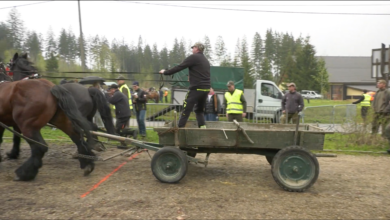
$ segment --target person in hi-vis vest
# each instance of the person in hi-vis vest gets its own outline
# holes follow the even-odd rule
[[[223,105],[226,110],[226,116],[228,117],[228,121],[232,121],[235,119],[239,122],[243,122],[243,118],[246,117],[246,104],[247,104],[242,90],[236,89],[233,81],[229,81],[227,84],[228,90],[225,94],[224,97],[224,103]]]
[[[369,95],[367,90],[363,90],[363,94],[360,98],[360,99],[352,103],[352,104],[356,104],[360,103],[361,107],[361,115],[363,119],[364,123],[365,126],[366,124],[366,120],[368,112],[371,106],[371,99],[372,99],[371,95]]]
[[[124,77],[120,75],[117,79],[117,85],[118,83],[119,91],[121,92],[128,98],[129,102],[129,107],[132,112],[133,110],[133,106],[131,94],[131,90],[130,89],[125,82],[125,78]],[[115,105],[114,108],[115,110]]]

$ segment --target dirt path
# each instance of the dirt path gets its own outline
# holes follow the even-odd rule
[[[290,193],[282,190],[274,181],[271,175],[270,168],[264,157],[253,155],[235,155],[211,154],[208,168],[191,164],[187,176],[178,184],[162,184],[152,175],[149,156],[144,152],[135,159],[130,161],[92,192],[84,198],[79,197],[87,191],[128,158],[119,157],[107,162],[98,162],[94,172],[88,177],[83,177],[77,160],[72,159],[61,151],[73,152],[75,148],[71,145],[61,146],[52,144],[44,159],[44,164],[37,178],[31,182],[13,182],[14,171],[29,155],[29,148],[24,144],[22,148],[22,158],[16,161],[7,160],[0,163],[0,219],[131,219],[161,218],[168,219],[175,219],[180,216],[189,219],[312,219],[316,218],[327,219],[373,219],[390,218],[390,192],[389,188],[390,176],[388,172],[390,165],[390,158],[386,156],[358,156],[340,155],[336,158],[319,158],[320,166],[320,175],[318,180],[306,193]],[[3,144],[2,155],[11,148],[11,144]],[[112,149],[104,155],[114,154],[120,150]]]

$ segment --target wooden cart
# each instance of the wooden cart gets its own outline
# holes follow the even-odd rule
[[[267,124],[228,122],[206,122],[206,129],[199,129],[196,122],[188,121],[185,128],[178,128],[175,123],[169,123],[162,127],[153,129],[159,134],[159,143],[149,143],[127,138],[96,132],[92,132],[93,134],[131,143],[139,148],[156,151],[152,159],[151,165],[152,171],[155,177],[162,182],[169,183],[175,183],[180,181],[186,174],[189,161],[206,165],[207,167],[209,154],[216,153],[253,154],[264,155],[270,164],[273,177],[277,184],[287,191],[302,192],[311,187],[317,180],[319,173],[319,164],[316,157],[321,156],[328,156],[323,154],[313,154],[309,150],[323,150],[325,134],[334,133],[324,131],[319,128],[310,125],[288,124]],[[202,160],[195,157],[197,153],[206,153],[206,158]]]

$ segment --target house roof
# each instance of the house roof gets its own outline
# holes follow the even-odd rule
[[[347,87],[360,90],[375,91],[379,90],[378,89],[375,85],[347,85]]]
[[[316,57],[324,59],[325,63],[329,76],[329,83],[365,83],[369,84],[372,83],[375,87],[375,78],[371,78],[371,57],[365,57],[335,56],[320,56]]]

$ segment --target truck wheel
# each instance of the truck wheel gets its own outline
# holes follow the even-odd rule
[[[319,164],[317,158],[309,151],[302,147],[298,146],[291,146],[280,150],[273,158],[271,172],[272,170],[272,175],[276,183],[286,191],[295,192],[302,192],[308,189],[315,183],[318,178],[319,174]]]
[[[178,148],[172,147],[163,147],[155,153],[152,159],[151,163],[151,167],[153,175],[160,181],[164,183],[176,183],[180,181],[186,174],[188,168],[188,164],[186,155]]]

